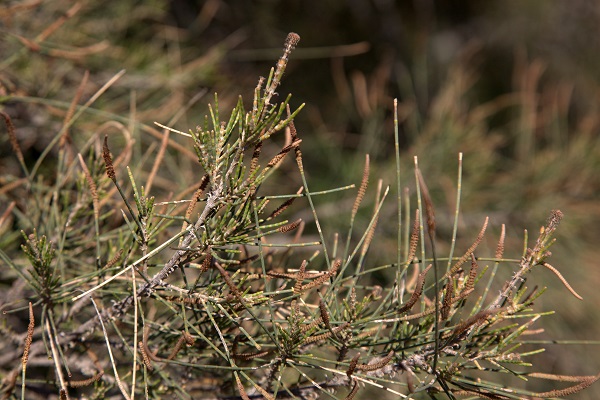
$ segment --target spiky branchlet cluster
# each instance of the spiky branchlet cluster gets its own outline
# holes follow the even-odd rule
[[[81,225],[95,228],[97,241],[78,255],[89,262],[106,241],[113,249],[103,263],[84,262],[78,275],[67,269],[56,275],[54,249],[44,236],[31,235],[24,249],[33,266],[33,287],[44,309],[42,321],[51,349],[61,398],[68,398],[80,386],[94,386],[94,396],[209,398],[220,399],[359,398],[366,385],[402,397],[457,398],[462,396],[495,399],[555,397],[578,392],[599,377],[568,377],[529,372],[529,357],[536,352],[520,352],[523,337],[539,332],[532,326],[543,314],[532,310],[534,300],[543,292],[526,288],[527,275],[538,265],[553,270],[572,291],[554,267],[547,263],[552,236],[563,214],[555,210],[536,243],[519,259],[504,258],[504,227],[494,255],[485,259],[478,250],[488,228],[487,218],[470,246],[458,257],[451,253],[445,268],[435,250],[437,242],[434,208],[423,175],[416,169],[417,199],[424,207],[402,223],[413,228],[407,236],[399,238],[398,262],[369,268],[367,261],[388,191],[379,183],[369,224],[362,234],[353,233],[355,219],[368,192],[370,163],[368,155],[352,210],[345,248],[338,246],[338,234],[329,247],[313,202],[318,193],[311,192],[305,178],[299,139],[288,98],[279,104],[270,104],[299,35],[289,34],[282,56],[268,78],[259,80],[249,112],[240,99],[227,119],[222,119],[216,96],[203,125],[190,134],[201,169],[183,208],[176,202],[157,203],[137,186],[131,171],[128,177],[134,202],[130,202],[122,177],[119,158],[114,160],[105,139],[102,155],[108,179],[103,181],[96,168],[84,168],[80,180],[90,186],[92,210]],[[304,187],[287,196],[269,196],[261,191],[266,180],[293,149]],[[496,385],[504,371],[523,377],[575,382],[570,387],[540,394]],[[280,219],[300,196],[310,204],[320,241],[302,242],[303,222]],[[120,193],[127,212],[122,212],[124,229],[103,233],[100,223],[111,215],[100,197],[109,193],[109,183]],[[44,350],[31,313],[22,365],[37,358]],[[60,319],[51,311],[56,302],[62,300],[75,284],[88,290]],[[277,152],[269,148],[269,137],[288,128],[287,142]],[[86,316],[86,324],[75,311],[102,300],[104,308]],[[500,286],[496,273],[500,265],[515,268],[512,277]],[[396,283],[383,288],[373,283],[373,276],[396,276]],[[73,380],[66,367],[89,378]],[[13,373],[5,391],[10,392],[17,382]],[[275,234],[283,249],[273,250]],[[109,354],[100,361],[95,354]],[[169,229],[179,220],[182,227]],[[267,149],[276,155],[263,157]]]

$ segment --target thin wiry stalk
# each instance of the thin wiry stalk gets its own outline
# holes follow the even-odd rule
[[[45,329],[48,336],[49,341],[53,359],[55,367],[55,371],[58,378],[61,390],[64,391],[66,397],[68,400],[68,393],[66,389],[66,382],[63,374],[62,367],[59,363],[60,358],[56,346],[56,338],[52,331],[49,321],[49,318],[46,318],[45,325]]]
[[[110,344],[108,335],[101,317],[100,316],[100,312],[97,307],[94,299],[91,296],[90,299],[99,318],[100,324],[103,332],[107,347],[107,349],[111,362],[117,383],[118,386],[125,399],[129,400],[130,398],[123,385],[118,373],[115,360],[113,356]],[[63,382],[61,378],[61,385],[63,389],[64,387]],[[59,377],[62,377],[59,369]]]
[[[402,241],[403,237],[402,232],[402,190],[400,164],[401,161],[400,156],[399,133],[398,106],[398,99],[394,98],[393,106],[394,108],[394,151],[396,164],[395,167],[396,180],[397,200],[397,205],[396,203],[398,217],[397,226],[397,257],[396,284],[400,282],[403,271],[401,271],[402,255]],[[396,298],[400,298],[399,292]]]
[[[451,267],[451,264],[456,244],[456,240],[458,228],[460,209],[460,205],[462,190],[462,168],[463,154],[459,152],[458,163],[457,186],[457,191],[454,210],[454,220],[453,225],[452,236],[448,258],[448,264],[446,270],[449,271]]]

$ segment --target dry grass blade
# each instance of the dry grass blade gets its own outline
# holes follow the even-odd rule
[[[13,18],[16,13],[26,11],[30,9],[38,7],[44,0],[31,0],[31,1],[7,5],[2,9],[0,9],[0,18],[4,20],[4,23],[8,24],[9,20]]]
[[[45,329],[48,336],[48,340],[50,344],[50,347],[55,368],[55,372],[58,378],[60,389],[65,391],[66,398],[68,398],[68,393],[66,390],[66,380],[62,368],[60,364],[60,358],[57,347],[57,339],[52,330],[49,318],[46,318],[46,324]],[[129,400],[126,393],[123,390],[122,393],[126,395],[127,400]],[[106,335],[106,331],[104,331],[106,339],[108,340],[108,337]]]
[[[75,112],[76,107],[83,93],[85,87],[89,78],[89,72],[87,69],[84,74],[83,78],[78,88],[63,121],[63,125],[65,126],[64,130],[59,142],[59,147],[62,148],[69,142],[69,129],[67,128]]]
[[[163,135],[159,149],[157,154],[154,158],[154,162],[151,170],[146,181],[145,189],[146,193],[150,193],[155,178],[158,171],[161,167],[162,163],[166,150],[168,146],[170,135],[170,131],[166,129],[163,130]]]
[[[60,27],[69,19],[73,17],[82,7],[82,2],[76,2],[73,6],[51,24],[42,32],[36,36],[35,40],[36,44],[44,41]]]
[[[91,45],[78,48],[75,50],[47,49],[47,54],[53,57],[60,58],[68,59],[77,62],[81,62],[86,56],[101,52],[109,48],[109,43],[106,41],[102,41]]]
[[[1,230],[3,226],[8,220],[8,219],[12,212],[16,204],[16,202],[15,201],[11,201],[5,211],[0,216],[0,230]]]

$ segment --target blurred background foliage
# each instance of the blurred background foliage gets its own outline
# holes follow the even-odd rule
[[[148,174],[161,136],[152,126],[154,120],[186,132],[201,122],[216,91],[222,111],[233,105],[240,94],[249,102],[258,76],[265,74],[281,53],[281,43],[289,31],[297,32],[303,39],[291,59],[279,92],[293,94],[292,104],[307,104],[296,121],[312,191],[359,182],[366,152],[371,155],[372,175],[393,186],[395,179],[393,124],[393,98],[399,101],[403,185],[413,189],[413,155],[417,157],[436,204],[441,243],[450,237],[455,201],[458,152],[465,153],[459,235],[469,246],[486,215],[491,215],[491,244],[496,240],[502,223],[508,226],[510,256],[520,256],[523,229],[529,229],[533,237],[552,208],[565,212],[552,262],[584,298],[582,303],[571,297],[552,274],[537,270],[540,285],[553,286],[537,303],[540,309],[556,310],[557,315],[546,319],[544,339],[598,340],[600,329],[600,273],[596,243],[600,240],[600,137],[599,133],[600,5],[594,0],[546,1],[329,0],[310,2],[297,0],[229,1],[155,0],[83,1],[4,1],[0,9],[0,107],[12,117],[27,165],[31,168],[58,131],[86,71],[91,75],[82,93],[82,104],[122,68],[127,72],[70,127],[75,150],[94,135],[118,128],[102,125],[114,120],[131,128],[137,138],[132,167],[142,177]],[[600,369],[597,347],[549,345],[538,361],[547,373],[596,374]],[[22,213],[26,190],[18,181],[22,175],[6,134],[0,135],[0,202],[2,213],[13,200]],[[154,186],[156,197],[188,188],[199,179],[192,174],[197,164],[171,148]],[[317,211],[326,218],[329,235],[344,226],[347,216],[335,220],[341,209],[350,210],[354,197],[343,194],[322,199]],[[395,224],[381,225],[372,261],[393,259]],[[15,252],[19,243],[18,230],[33,228],[17,220],[2,226],[1,247]],[[282,166],[280,193],[294,193],[301,183],[292,162]],[[47,178],[57,152],[51,151],[38,174]],[[393,200],[381,220],[395,221]],[[170,140],[189,146],[187,141],[173,135]],[[594,388],[577,398],[594,398]]]

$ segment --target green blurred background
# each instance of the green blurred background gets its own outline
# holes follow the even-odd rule
[[[459,234],[466,244],[475,237],[486,214],[490,216],[492,243],[504,223],[509,234],[507,256],[519,257],[524,228],[534,236],[552,208],[565,212],[551,261],[585,300],[576,301],[549,271],[534,270],[535,283],[551,288],[536,304],[539,310],[556,310],[556,315],[545,318],[543,339],[599,340],[600,336],[600,274],[597,243],[600,239],[600,137],[599,133],[600,3],[592,0],[546,1],[323,0],[207,1],[3,1],[0,7],[0,107],[12,117],[28,166],[32,165],[58,131],[86,70],[91,74],[83,91],[82,104],[122,68],[127,71],[101,98],[71,127],[74,147],[86,141],[108,120],[151,125],[154,120],[185,131],[200,123],[216,91],[222,111],[233,105],[240,93],[248,103],[259,75],[265,76],[280,55],[285,34],[294,30],[303,38],[292,56],[279,93],[293,93],[292,105],[307,104],[296,121],[312,191],[359,182],[366,152],[372,159],[372,183],[379,176],[386,185],[395,185],[393,98],[398,98],[403,184],[413,189],[412,156],[417,157],[436,204],[441,243],[449,238],[455,203],[458,152],[465,153]],[[547,352],[538,358],[539,370],[559,374],[597,374],[600,370],[599,345],[546,345]],[[25,193],[9,186],[22,175],[5,133],[0,138],[0,213],[14,200],[20,208]],[[165,163],[155,184],[156,195],[184,189],[197,180],[194,163],[174,157]],[[352,195],[324,197],[318,207],[330,236],[346,224],[348,214],[338,217],[341,202],[352,208]],[[135,124],[137,139],[136,170],[146,175],[152,164],[152,148],[160,141]],[[393,259],[395,225],[380,224],[374,262]],[[291,164],[284,165],[279,193],[294,192],[301,183]],[[2,225],[2,247],[17,249],[19,222]],[[576,398],[595,399],[600,389],[593,387]],[[381,221],[394,220],[392,200]],[[548,390],[548,386],[531,384],[531,390]],[[53,151],[41,171],[52,166]]]

